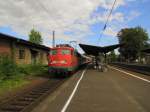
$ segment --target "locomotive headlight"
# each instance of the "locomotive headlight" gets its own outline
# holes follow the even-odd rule
[[[61,64],[66,64],[68,62],[65,60],[60,61]]]
[[[56,61],[52,61],[51,64],[56,64],[58,62]]]
[[[52,61],[51,64],[60,64],[58,63],[62,64],[66,64],[68,62],[66,60],[62,60],[60,61]]]

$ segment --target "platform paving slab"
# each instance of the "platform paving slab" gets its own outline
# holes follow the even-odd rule
[[[150,90],[150,83],[148,83],[142,80],[135,78],[123,73],[119,72],[110,68],[108,72],[99,72],[95,70],[91,69],[87,69],[82,80],[81,81],[77,90],[66,111],[67,112],[150,112],[150,96],[149,98]],[[80,72],[67,81],[64,85],[46,99],[31,112],[60,112],[68,99],[70,95],[73,90],[76,83],[80,77],[81,76],[81,72]],[[136,75],[140,75],[135,73],[134,73]]]

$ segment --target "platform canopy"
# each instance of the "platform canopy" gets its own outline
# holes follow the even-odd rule
[[[142,50],[142,52],[149,53],[150,53],[150,48]]]
[[[122,46],[124,44],[119,44],[107,46],[103,47],[90,45],[83,44],[79,44],[79,46],[83,49],[86,54],[91,55],[98,56],[99,53],[107,53],[117,48]]]

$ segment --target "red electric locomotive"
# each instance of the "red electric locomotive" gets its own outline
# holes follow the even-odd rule
[[[62,45],[57,45],[56,47],[52,48],[51,47],[49,58],[49,72],[52,73],[63,73],[67,74],[67,73],[75,71],[81,63],[81,59],[78,52],[72,47],[66,44],[64,46],[64,44]]]

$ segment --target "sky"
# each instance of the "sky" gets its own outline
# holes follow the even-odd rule
[[[52,43],[52,31],[55,30],[55,36],[57,44],[64,43],[68,43],[71,41],[77,41],[77,43],[88,44],[92,45],[105,46],[114,44],[118,44],[118,40],[116,34],[123,28],[127,28],[139,26],[143,27],[148,33],[150,36],[150,13],[149,15],[150,7],[150,0],[116,0],[116,4],[108,23],[106,30],[102,34],[102,29],[104,26],[107,17],[113,4],[114,0],[0,0],[0,33],[3,33],[27,40],[29,39],[28,35],[31,29],[33,28],[41,33],[43,40],[43,44],[51,47]]]

